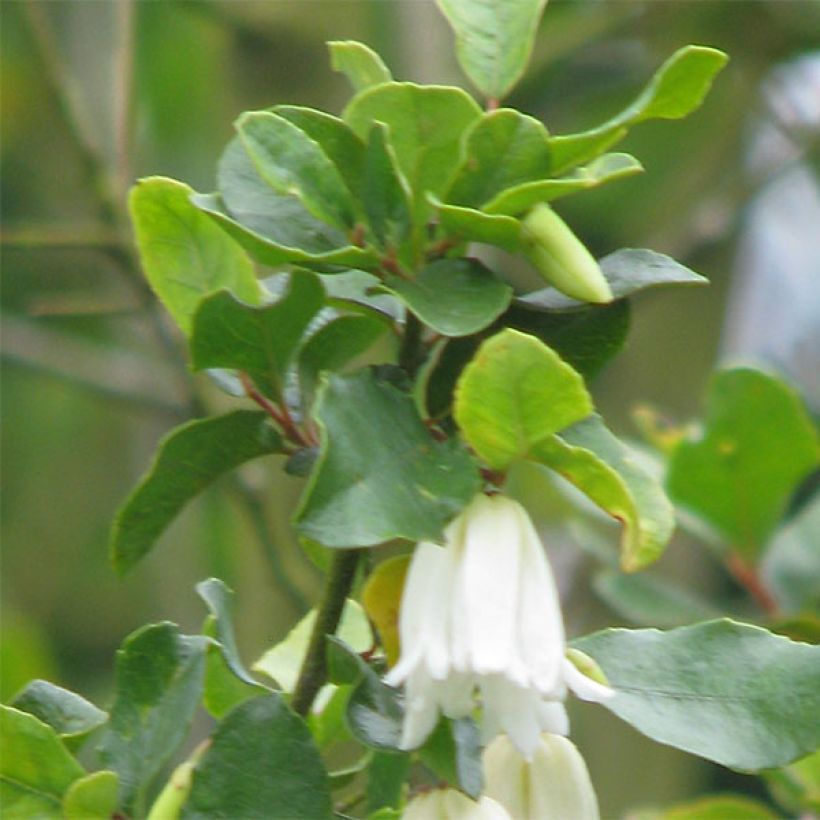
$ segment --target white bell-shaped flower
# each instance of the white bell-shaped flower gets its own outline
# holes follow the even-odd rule
[[[452,788],[444,788],[419,794],[409,801],[402,814],[402,820],[514,820],[505,808],[496,801],[484,795],[478,801],[474,801],[462,793]]]
[[[463,717],[473,712],[475,687],[480,688],[485,739],[504,730],[526,757],[535,751],[541,731],[566,735],[569,725],[562,703],[568,686],[581,698],[600,701],[613,693],[609,688],[584,676],[565,657],[565,634],[556,584],[539,538],[523,506],[506,497],[478,495],[446,529],[444,547],[422,541],[414,553],[403,591],[399,620],[401,657],[385,679],[391,685],[405,684],[405,715],[401,747],[409,749],[420,745],[434,728],[440,712],[452,718]]]
[[[543,733],[530,760],[524,759],[512,743],[504,736],[497,737],[484,751],[485,794],[502,805],[513,818],[525,818],[529,820],[600,820],[597,800],[585,762],[575,745],[565,737]]]

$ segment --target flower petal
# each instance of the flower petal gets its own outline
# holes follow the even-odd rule
[[[579,671],[571,661],[564,659],[563,666],[563,675],[566,683],[576,696],[585,701],[600,702],[615,696],[615,690],[588,677]]]

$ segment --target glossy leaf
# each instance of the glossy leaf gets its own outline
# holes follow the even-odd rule
[[[284,118],[270,111],[244,112],[235,125],[247,152],[263,179],[278,192],[297,196],[309,212],[319,219],[342,230],[351,229],[355,223],[355,208],[352,196],[337,167],[320,145],[299,128]]]
[[[790,641],[760,628],[723,619],[667,631],[608,629],[573,643],[599,663],[616,694],[602,705],[653,739],[735,769],[753,771],[781,766],[816,749],[820,740],[820,647]]]
[[[108,717],[107,713],[97,707],[77,694],[44,680],[33,680],[16,696],[10,704],[17,709],[31,714],[54,729],[58,733],[69,748],[77,748],[90,732],[104,724]]]
[[[598,415],[593,415],[552,437],[542,440],[532,451],[531,458],[557,472],[573,484],[606,513],[622,522],[621,565],[626,572],[633,572],[643,568],[658,558],[671,537],[675,524],[673,509],[659,482],[641,466],[634,453],[608,430]]]
[[[234,369],[248,374],[264,392],[280,400],[283,396],[287,374],[308,327],[324,304],[324,291],[318,276],[307,271],[295,270],[289,275],[287,290],[276,302],[260,307],[253,307],[239,301],[226,291],[221,291],[204,300],[194,316],[190,346],[193,369],[224,368]]]
[[[212,738],[212,743],[194,769],[191,793],[181,813],[182,820],[202,820],[216,818],[249,818],[278,817],[309,820],[329,820],[334,817],[327,772],[304,721],[291,712],[280,695],[272,694],[249,700],[236,708],[221,722]]]
[[[596,156],[624,135],[628,127],[648,119],[678,119],[686,116],[700,106],[709,90],[715,77],[727,62],[726,54],[713,48],[691,45],[678,50],[661,66],[634,101],[609,121],[588,132],[552,138],[550,142],[553,159],[553,173],[558,173],[567,168]]]
[[[62,744],[55,730],[32,715],[14,708],[0,705],[0,736],[3,740],[4,752],[0,757],[0,789],[4,817],[60,817],[60,800],[73,782],[84,776],[85,772]]]
[[[206,651],[210,641],[206,637],[181,635],[176,625],[168,623],[145,626],[128,637],[117,654],[116,673],[116,694],[110,717],[98,749],[104,765],[118,774],[120,779],[120,805],[129,813],[138,805],[153,780],[170,760],[186,737],[202,694]]]
[[[75,781],[66,792],[63,798],[62,805],[64,820],[109,820],[115,813],[118,801],[119,780],[115,772],[109,771],[97,771]]]
[[[494,245],[511,252],[520,250],[522,243],[521,222],[509,216],[489,214],[479,210],[460,206],[442,204],[436,200],[432,200],[437,210],[440,224],[445,233],[461,242],[468,241]]]
[[[519,0],[487,3],[482,0],[436,0],[456,34],[456,52],[463,70],[480,92],[489,98],[499,100],[508,94],[523,74],[529,61],[540,19],[547,0]]]
[[[507,328],[484,342],[471,362],[462,373],[456,389],[454,416],[465,439],[481,458],[494,468],[503,470],[514,461],[528,456],[534,447],[554,433],[592,413],[592,404],[582,378],[553,351],[534,337]]]
[[[479,729],[474,721],[468,717],[453,720],[442,717],[434,731],[418,752],[420,759],[442,780],[477,800],[481,793],[484,783],[481,754],[482,746]]]
[[[462,165],[445,199],[448,203],[476,208],[480,208],[509,188],[541,179],[548,175],[551,165],[547,130],[540,121],[511,109],[501,109],[484,114],[465,135]]]
[[[463,91],[454,87],[421,86],[410,83],[388,83],[366,89],[355,96],[343,113],[343,118],[363,140],[369,133],[373,122],[378,121],[387,125],[399,168],[413,192],[415,221],[423,223],[430,209],[426,196],[428,191],[439,196],[448,188],[459,162],[461,137],[466,128],[482,114],[476,103]]]
[[[110,546],[112,562],[119,573],[128,571],[149,551],[157,539],[188,502],[200,493],[218,477],[251,459],[282,451],[282,440],[264,413],[252,411],[236,411],[226,415],[193,421],[176,428],[161,441],[155,461],[118,512],[112,529]]]
[[[375,85],[392,81],[392,75],[378,54],[363,43],[355,41],[332,41],[327,44],[330,52],[332,69],[345,75],[357,92]]]
[[[565,195],[588,189],[642,172],[643,168],[640,162],[629,154],[621,153],[612,153],[603,155],[584,167],[576,170],[567,177],[524,182],[505,189],[484,205],[482,211],[493,214],[503,214],[515,216],[524,212],[539,202],[549,202]]]
[[[258,303],[261,293],[252,264],[243,249],[188,201],[193,191],[183,183],[160,177],[152,177],[141,181],[131,190],[129,205],[141,261],[146,276],[153,290],[185,334],[189,331],[193,313],[201,297],[224,287],[249,303]]]
[[[708,279],[692,271],[668,256],[645,249],[622,249],[609,254],[598,261],[615,299],[621,299],[652,287],[670,285],[707,285]],[[526,294],[520,301],[537,308],[555,310],[573,309],[585,304],[561,293],[552,287]]]
[[[721,371],[713,379],[709,392],[703,430],[681,442],[671,457],[667,482],[670,493],[676,502],[703,519],[722,534],[728,546],[754,561],[758,558],[799,482],[820,463],[820,445],[810,418],[796,393],[779,379],[756,370],[738,368]]]
[[[361,270],[348,270],[328,276],[323,276],[322,281],[327,294],[327,301],[329,305],[342,308],[347,311],[353,311],[376,316],[385,320],[402,319],[404,314],[403,306],[396,298],[375,291],[381,280],[374,275]]]
[[[315,415],[321,428],[321,454],[297,514],[297,526],[302,534],[329,547],[371,546],[398,537],[414,540],[438,538],[445,524],[473,497],[480,487],[478,471],[467,453],[456,442],[434,442],[415,411],[410,397],[389,384],[378,380],[372,372],[367,371],[348,376],[330,376],[318,396]],[[390,448],[385,448],[382,442],[390,440]]]
[[[493,322],[507,307],[512,297],[512,288],[500,279],[480,261],[473,259],[456,258],[438,260],[423,267],[413,279],[403,279],[393,276],[387,278],[384,287],[400,298],[411,311],[425,324],[443,336],[467,336],[482,330]]]

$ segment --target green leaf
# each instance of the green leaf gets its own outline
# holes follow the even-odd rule
[[[588,305],[576,310],[560,312],[549,312],[533,309],[528,301],[520,300],[518,304],[514,303],[501,319],[504,325],[535,336],[558,353],[564,361],[588,379],[594,377],[622,348],[626,340],[630,324],[630,306],[628,301],[621,300],[605,305]]]
[[[192,790],[180,816],[184,820],[201,820],[217,818],[280,818],[312,820],[330,820],[333,815],[327,772],[304,721],[292,712],[279,694],[271,694],[249,700],[236,708],[222,721],[212,738],[212,744],[194,769]]]
[[[215,640],[208,647],[206,653],[206,664],[202,703],[209,714],[219,720],[235,707],[249,698],[261,695],[269,689],[258,684],[251,685],[240,679],[228,665],[222,648],[217,639],[216,619],[210,614],[202,627],[202,634]]]
[[[813,753],[781,769],[771,770],[763,773],[764,781],[776,800],[790,812],[797,816],[804,812],[816,814],[820,809],[820,748]]]
[[[563,178],[529,181],[504,189],[483,206],[483,210],[492,214],[503,214],[515,216],[526,211],[539,202],[549,202],[565,195],[588,189],[642,172],[643,168],[640,162],[629,154],[621,153],[612,153],[601,156],[585,167],[576,170],[570,175]]]
[[[278,193],[262,178],[238,136],[229,142],[219,161],[217,172],[217,185],[226,213],[246,229],[257,234],[270,244],[279,248],[280,259],[298,261],[305,255],[320,255],[336,251],[348,243],[344,233],[316,219],[295,195]],[[203,206],[210,202],[215,208],[219,208],[219,198],[196,194],[191,198],[194,204],[207,212],[208,208]],[[271,246],[267,253],[272,254],[277,251]]]
[[[382,122],[389,127],[390,140],[395,152],[400,171],[408,182],[413,193],[414,207],[414,219],[421,227],[430,211],[427,192],[440,195],[447,189],[459,163],[461,137],[466,128],[482,114],[479,107],[463,90],[451,87],[421,86],[410,83],[388,83],[366,89],[355,96],[343,113],[343,118],[362,139],[366,138],[374,121]]]
[[[482,211],[460,206],[443,204],[431,197],[431,201],[437,209],[440,225],[447,235],[456,238],[459,242],[469,241],[495,245],[511,252],[520,250],[522,243],[521,222],[509,216],[488,214]]]
[[[466,133],[462,165],[446,197],[448,203],[464,206],[479,208],[495,198],[500,193],[511,187],[541,179],[548,175],[551,164],[547,130],[540,121],[511,109],[501,109],[484,114]]]
[[[734,769],[752,771],[781,766],[816,749],[820,741],[820,647],[796,643],[757,627],[722,619],[668,631],[608,629],[572,643],[600,664],[616,695],[602,704],[648,737]]]
[[[401,807],[403,787],[409,773],[411,762],[410,754],[395,754],[380,752],[375,752],[367,769],[366,808],[368,817],[374,812],[386,807],[397,809]]]
[[[136,564],[151,548],[156,540],[187,503],[221,475],[256,457],[281,452],[282,439],[271,425],[266,413],[252,411],[236,411],[226,415],[193,421],[176,428],[161,441],[157,455],[149,470],[117,513],[112,530],[110,548],[114,567],[120,573],[124,573]]]
[[[313,609],[299,621],[283,640],[265,652],[261,658],[253,664],[253,669],[266,675],[277,683],[283,691],[289,693],[294,690],[316,618],[316,610]],[[357,652],[364,652],[372,647],[373,637],[368,621],[363,609],[356,601],[349,599],[345,604],[337,633],[340,638]]]
[[[331,376],[319,393],[315,414],[321,429],[321,454],[296,516],[300,533],[329,547],[371,546],[398,537],[416,540],[439,538],[444,526],[481,488],[478,471],[467,453],[455,441],[435,442],[414,410],[412,399],[391,385],[378,380],[372,372],[366,371],[349,376]],[[390,448],[383,447],[383,441],[390,441]]]
[[[729,546],[753,561],[759,558],[767,540],[785,511],[789,500],[801,479],[820,463],[820,445],[810,418],[796,393],[779,379],[753,369],[739,368],[721,371],[713,378],[708,395],[704,430],[679,443],[670,460],[667,486],[674,500],[719,531]]]
[[[469,717],[453,720],[442,717],[434,731],[418,752],[420,759],[440,778],[453,787],[459,789],[474,799],[478,800],[484,785],[481,756],[482,746],[479,730],[475,722]]]
[[[658,558],[671,537],[675,523],[672,506],[658,481],[640,465],[635,453],[628,448],[608,430],[599,416],[594,415],[547,439],[542,440],[532,451],[531,458],[557,472],[583,492],[602,510],[622,523],[621,564],[624,571],[633,572],[643,568]]]
[[[237,121],[236,127],[243,144],[263,179],[278,192],[297,196],[309,212],[319,219],[342,230],[352,229],[356,221],[354,200],[337,167],[320,145],[303,131],[284,118],[270,111],[245,112]]]
[[[286,292],[275,302],[261,307],[248,306],[224,290],[204,299],[194,317],[190,344],[193,369],[224,368],[235,369],[246,373],[269,395],[281,401],[288,371],[309,325],[324,304],[324,291],[318,277],[309,271],[295,270],[289,274]]]
[[[43,680],[33,680],[16,696],[10,704],[17,709],[31,714],[54,729],[58,733],[69,748],[78,748],[89,733],[105,723],[108,718],[108,714],[77,694]]]
[[[141,180],[131,191],[129,205],[142,265],[151,287],[183,331],[188,333],[195,308],[202,297],[221,288],[229,289],[238,297],[250,303],[258,303],[262,294],[252,264],[243,250],[188,200],[193,191],[183,183],[160,177]]]
[[[411,194],[407,183],[398,169],[394,152],[388,140],[388,131],[385,125],[377,122],[373,124],[369,134],[363,172],[362,195],[366,216],[376,238],[383,248],[398,250],[409,237],[412,225]]]
[[[507,95],[524,73],[532,51],[538,26],[546,0],[519,0],[487,3],[483,0],[438,0],[438,4],[455,32],[457,57],[463,70],[480,92],[490,99],[499,100]]]
[[[627,575],[613,571],[606,571],[594,576],[593,587],[600,598],[612,609],[630,622],[640,626],[653,626],[665,628],[685,625],[697,621],[716,617],[719,613],[708,603],[696,597],[686,590],[665,580],[646,574]]]
[[[55,730],[32,715],[9,706],[0,706],[0,735],[3,741],[4,752],[0,757],[0,786],[2,790],[4,817],[61,817],[59,810],[61,798],[74,781],[84,776],[85,772],[61,742]]]
[[[172,757],[187,735],[203,690],[206,650],[210,642],[206,637],[181,635],[176,625],[166,622],[141,628],[128,637],[117,654],[116,673],[116,695],[108,723],[98,749],[102,762],[120,776],[120,804],[128,814],[138,808],[147,788]]]
[[[388,321],[403,319],[404,311],[400,302],[392,296],[375,292],[381,281],[378,277],[361,270],[349,270],[323,277],[322,281],[326,291],[328,304],[349,311],[355,311],[375,316]]]
[[[612,119],[592,130],[581,134],[553,137],[550,141],[553,158],[553,173],[558,173],[566,168],[594,157],[622,137],[629,126],[650,119],[677,119],[685,117],[700,106],[709,90],[715,77],[729,59],[726,54],[713,48],[691,45],[678,50],[661,66],[635,100]]]
[[[283,197],[271,202],[268,212],[256,214],[259,224],[254,221],[246,225],[236,220],[228,213],[217,195],[192,194],[191,201],[194,206],[216,222],[260,263],[271,266],[277,266],[287,262],[309,265],[336,265],[354,267],[368,267],[377,265],[377,258],[371,250],[347,245],[335,247],[302,238],[306,235],[316,237],[309,225],[301,225],[305,212],[301,205],[297,208],[286,200],[291,199],[298,204],[298,200],[292,197]],[[286,225],[290,224],[292,229],[281,240],[276,238],[280,234],[270,229],[273,224]],[[297,241],[313,250],[289,246],[286,241]],[[254,200],[248,200],[252,206]]]
[[[515,460],[527,457],[534,447],[554,433],[592,413],[592,404],[582,378],[553,351],[534,337],[507,328],[483,343],[472,361],[463,371],[456,389],[454,416],[463,436],[480,457],[495,469],[506,469]]]
[[[356,91],[364,90],[373,86],[392,81],[392,75],[378,54],[363,43],[355,41],[332,41],[327,43],[330,52],[332,69],[345,75]]]
[[[599,260],[600,267],[611,289],[615,299],[621,299],[651,287],[671,285],[707,285],[708,279],[692,271],[668,256],[645,249],[621,249],[610,254]],[[576,308],[586,304],[561,293],[554,288],[547,288],[526,295],[517,301],[537,308],[551,310],[563,310]]]
[[[687,803],[679,804],[665,809],[637,811],[634,815],[634,820],[777,820],[777,816],[764,804],[744,796],[724,794],[704,797]]]
[[[62,807],[65,820],[109,820],[115,813],[117,807],[119,782],[116,773],[111,771],[98,771],[77,780],[69,787],[63,799]]]
[[[512,295],[512,288],[500,279],[479,260],[465,258],[439,259],[427,265],[412,279],[403,279],[393,276],[386,278],[385,289],[398,296],[419,319],[438,333],[447,336],[467,336],[482,330],[494,321],[508,306]]]

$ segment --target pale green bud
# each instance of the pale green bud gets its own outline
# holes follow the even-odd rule
[[[532,208],[523,220],[522,227],[526,255],[545,280],[567,296],[583,301],[595,303],[607,303],[613,300],[612,291],[597,262],[562,219],[546,203],[539,203]]]
[[[192,762],[186,761],[176,768],[163,789],[152,806],[146,820],[176,820],[179,816],[180,812],[190,793],[192,785],[192,777],[195,766]]]

